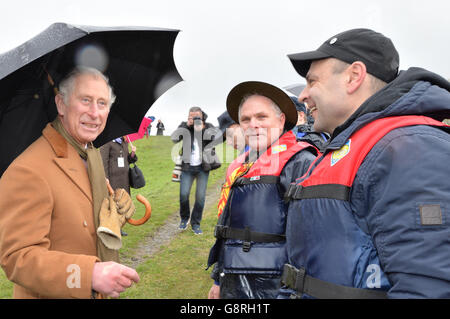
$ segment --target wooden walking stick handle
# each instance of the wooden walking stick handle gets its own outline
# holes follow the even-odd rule
[[[137,226],[144,224],[151,216],[151,206],[149,202],[143,195],[139,194],[136,197],[137,200],[143,204],[144,204],[145,208],[145,215],[141,218],[137,220],[131,218],[127,220],[128,223],[132,225]],[[107,180],[107,187],[110,194],[110,195],[114,195],[114,191],[111,186],[108,179]]]

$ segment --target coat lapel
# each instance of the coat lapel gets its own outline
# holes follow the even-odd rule
[[[54,130],[49,123],[45,129],[44,128],[43,134],[53,149],[56,156],[54,160],[57,165],[84,194],[92,203],[92,193],[86,167],[84,162],[73,147],[55,130]]]
[[[71,180],[85,195],[92,203],[92,193],[90,184],[86,169],[83,164],[83,160],[76,154],[78,157],[78,159],[74,158],[54,158],[55,162],[61,169]],[[81,162],[81,166],[77,163],[75,162]]]

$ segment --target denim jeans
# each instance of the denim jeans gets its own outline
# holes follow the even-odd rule
[[[209,170],[207,173],[203,170],[201,165],[197,166],[189,166],[189,170],[183,170],[181,174],[180,181],[180,216],[182,220],[188,220],[191,216],[191,226],[200,225],[201,220],[204,207],[207,184],[209,175]],[[195,203],[193,209],[192,214],[190,214],[190,210],[189,197],[192,186],[195,179],[197,180],[196,184]]]

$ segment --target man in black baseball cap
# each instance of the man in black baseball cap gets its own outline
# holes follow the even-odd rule
[[[328,58],[335,58],[350,64],[356,61],[362,61],[366,66],[368,73],[386,82],[390,82],[397,76],[399,65],[399,55],[391,40],[380,33],[367,29],[353,29],[338,34],[325,41],[317,50],[288,55],[294,67],[299,74],[305,78],[312,61]]]
[[[368,97],[372,95],[394,79],[398,75],[399,59],[398,54],[391,40],[379,33],[368,29],[353,29],[338,34],[328,39],[315,51],[289,55],[290,60],[299,74],[306,78],[307,85],[300,95],[299,100],[307,104],[311,114],[315,119],[314,127],[316,131],[332,134],[336,127],[344,123]]]
[[[442,120],[450,117],[450,83],[439,75],[416,67],[398,73],[399,61],[398,54],[391,41],[380,33],[366,29],[354,29],[332,36],[315,51],[289,55],[294,68],[308,83],[297,99],[306,104],[314,119],[314,130],[329,132],[331,137],[322,154],[288,191],[285,197],[289,202],[286,225],[286,245],[289,264],[284,267],[282,281],[293,297],[340,298],[450,298],[450,250],[446,249],[450,235],[450,224],[443,217],[448,216],[450,180],[441,177],[450,175],[450,126],[443,125]],[[280,290],[280,295],[287,296],[286,290]]]

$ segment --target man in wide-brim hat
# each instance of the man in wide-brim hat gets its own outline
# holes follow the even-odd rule
[[[280,275],[285,261],[285,230],[286,206],[283,200],[283,195],[292,181],[304,173],[317,154],[317,149],[305,142],[298,143],[291,130],[297,122],[297,114],[295,106],[287,94],[275,86],[262,82],[251,81],[240,83],[231,90],[227,99],[227,110],[232,119],[240,125],[250,149],[233,161],[228,168],[226,181],[222,189],[218,207],[219,220],[215,232],[217,240],[210,252],[208,266],[216,263],[212,276],[215,282],[210,291],[209,298],[275,298],[280,286]]]

